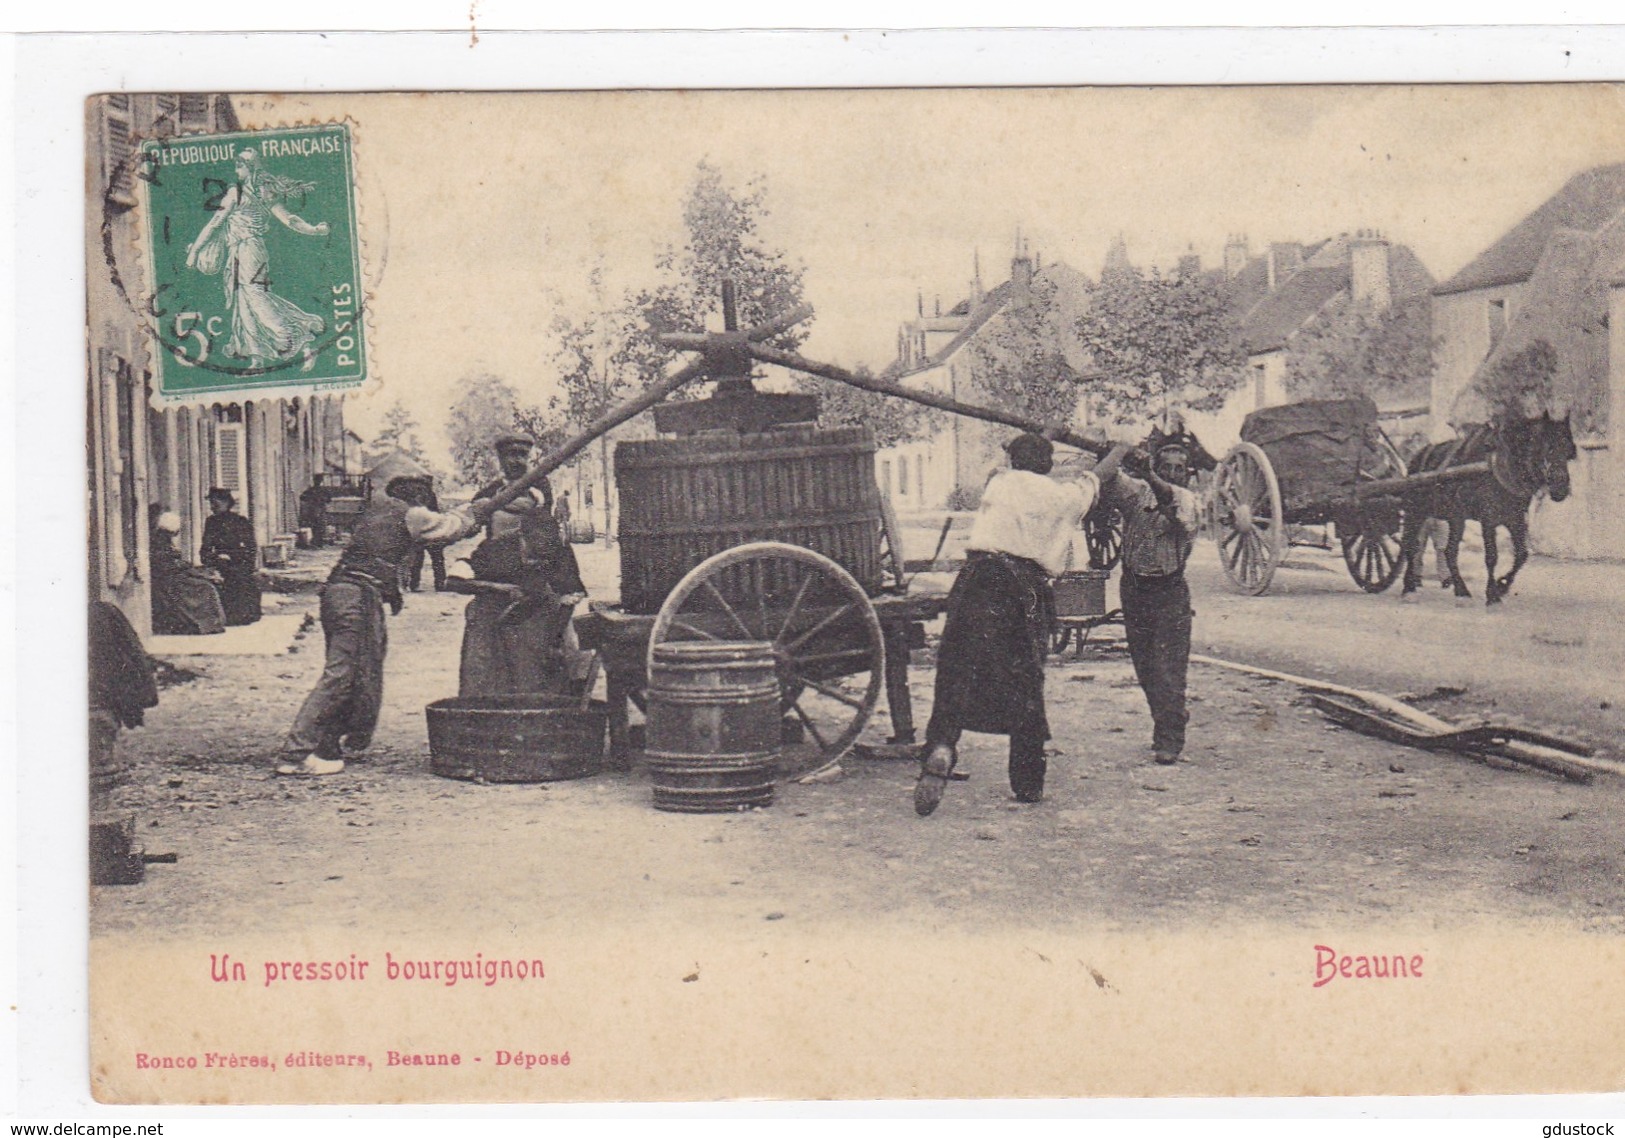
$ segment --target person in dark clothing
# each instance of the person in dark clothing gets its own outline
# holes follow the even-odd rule
[[[204,567],[220,574],[220,596],[228,625],[245,625],[257,622],[261,616],[261,598],[257,579],[258,563],[257,545],[252,522],[234,511],[235,498],[231,491],[215,487],[207,495],[212,515],[205,521],[199,557]]]
[[[431,563],[432,579],[435,591],[444,591],[447,577],[444,544],[426,544],[419,544],[417,553],[409,559],[408,584],[410,591],[420,591],[425,558]],[[395,497],[395,492],[392,488],[397,482],[410,481],[421,487],[420,503],[433,512],[440,512],[440,505],[433,487],[433,477],[425,475],[406,479],[392,480],[385,493]]]
[[[300,528],[310,530],[309,548],[323,548],[326,538],[326,523],[325,519],[329,489],[323,484],[324,474],[313,474],[311,485],[299,495],[298,513]]]
[[[152,663],[133,627],[118,607],[106,601],[92,601],[88,613],[89,679],[89,721],[91,809],[92,818],[110,808],[115,773],[121,768],[116,755],[116,742],[120,729],[142,726],[145,712],[159,703]]]
[[[448,543],[468,536],[489,518],[489,507],[477,503],[442,513],[430,510],[423,504],[421,487],[410,482],[395,485],[402,498],[386,496],[370,504],[358,520],[350,541],[322,590],[320,612],[326,644],[325,669],[299,711],[284,747],[288,760],[276,768],[279,775],[329,775],[344,770],[342,750],[360,751],[370,744],[381,706],[387,638],[384,604],[398,615],[403,606],[401,583],[407,560],[423,542]]]
[[[1153,757],[1158,764],[1176,764],[1184,748],[1187,721],[1186,688],[1192,618],[1191,597],[1183,572],[1198,524],[1197,501],[1185,487],[1190,473],[1188,454],[1180,444],[1165,444],[1148,461],[1137,455],[1126,463],[1138,477],[1122,472],[1101,481],[1100,509],[1118,508],[1124,520],[1120,597],[1128,646],[1138,680],[1146,696],[1153,719]]]
[[[158,635],[210,635],[225,632],[226,616],[215,584],[204,569],[192,565],[174,545],[181,526],[179,515],[158,508],[153,511],[153,524],[149,547],[149,573],[151,588],[152,631]]]
[[[489,517],[485,539],[469,559],[476,577],[469,587],[476,593],[466,608],[459,676],[460,696],[484,696],[530,692],[567,692],[574,649],[571,615],[586,592],[574,553],[561,533],[547,479],[539,484]],[[487,501],[528,471],[534,443],[521,435],[505,435],[494,441],[503,476],[478,490],[475,502]]]
[[[957,746],[962,730],[1009,735],[1009,782],[1018,801],[1032,803],[1042,800],[1047,767],[1043,746],[1050,736],[1044,701],[1044,663],[1055,612],[1050,579],[1062,572],[1071,538],[1094,502],[1101,472],[1114,472],[1125,448],[1118,448],[1078,482],[1062,482],[1047,477],[1053,465],[1053,445],[1040,435],[1022,434],[1006,445],[1011,468],[994,475],[983,491],[981,505],[968,542],[967,559],[950,592],[938,657],[933,709],[927,728],[927,746],[915,792],[915,809],[923,817],[935,812],[957,760]]]

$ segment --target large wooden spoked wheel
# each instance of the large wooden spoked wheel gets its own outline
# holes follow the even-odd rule
[[[1232,449],[1216,471],[1214,499],[1216,520],[1219,527],[1219,553],[1226,576],[1237,590],[1251,596],[1265,593],[1285,553],[1286,541],[1279,484],[1267,454],[1254,444],[1241,442]]]
[[[651,633],[647,659],[652,670],[656,646],[673,641],[752,641],[772,644],[779,681],[783,714],[795,716],[818,751],[816,765],[828,766],[839,760],[854,744],[875,708],[884,683],[885,653],[882,631],[873,604],[856,580],[835,561],[804,547],[778,542],[755,542],[727,550],[700,563],[680,580],[660,609]]]
[[[1352,577],[1366,592],[1376,594],[1388,589],[1405,566],[1402,542],[1403,522],[1400,507],[1370,503],[1346,524],[1340,518],[1337,528],[1345,563]]]

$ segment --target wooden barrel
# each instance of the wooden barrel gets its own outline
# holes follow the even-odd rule
[[[499,783],[528,783],[580,778],[597,774],[602,769],[607,729],[607,707],[600,702],[583,709],[576,698],[540,693],[523,693],[510,695],[447,698],[428,705],[426,712],[431,771],[442,777]]]
[[[615,450],[615,472],[620,504],[621,603],[628,613],[653,614],[684,574],[709,556],[751,541],[775,540],[805,546],[841,564],[871,595],[880,588],[881,499],[874,472],[875,441],[868,427],[824,430],[799,425],[754,435],[717,432],[686,437],[622,442]],[[743,568],[719,576],[715,583],[729,600],[750,602],[762,585]]]
[[[691,813],[727,812],[771,805],[774,792],[773,775],[781,748],[780,688],[769,643],[706,641],[655,645],[647,692],[646,756],[652,776],[654,806],[660,810]]]

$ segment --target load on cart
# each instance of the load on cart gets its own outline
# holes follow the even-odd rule
[[[1402,508],[1395,492],[1407,473],[1404,460],[1378,424],[1376,403],[1361,396],[1347,399],[1307,401],[1253,411],[1244,421],[1240,441],[1219,464],[1213,483],[1212,509],[1223,570],[1235,590],[1256,596],[1266,591],[1292,543],[1291,527],[1333,524],[1350,576],[1368,592],[1383,592],[1401,572]]]

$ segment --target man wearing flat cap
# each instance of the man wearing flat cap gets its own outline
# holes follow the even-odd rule
[[[465,610],[465,626],[459,670],[459,695],[483,696],[532,692],[561,692],[567,689],[573,652],[571,617],[575,606],[585,595],[574,553],[562,536],[553,513],[551,488],[546,479],[489,516],[485,540],[469,558],[476,579],[470,585],[475,595]],[[478,490],[475,502],[490,499],[529,470],[534,444],[530,437],[506,433],[493,442],[503,476]]]
[[[1127,471],[1100,477],[1100,505],[1103,510],[1117,509],[1123,519],[1120,595],[1127,643],[1136,674],[1153,719],[1152,758],[1163,766],[1177,763],[1184,748],[1187,722],[1186,689],[1193,613],[1184,571],[1198,526],[1198,506],[1194,495],[1186,488],[1191,469],[1201,458],[1193,455],[1183,437],[1154,435],[1149,455],[1137,451],[1125,464]]]
[[[1055,608],[1050,579],[1064,571],[1070,541],[1096,499],[1101,478],[1112,476],[1128,447],[1116,447],[1095,469],[1074,483],[1052,479],[1053,447],[1048,438],[1027,432],[1005,444],[1010,467],[995,474],[986,485],[967,546],[967,559],[950,592],[939,650],[933,709],[927,729],[927,747],[915,792],[915,810],[923,817],[936,810],[957,760],[957,746],[962,731],[1009,735],[1009,785],[1018,802],[1031,803],[1042,800],[1046,773],[1044,745],[1050,736],[1044,701],[1044,665]]]

